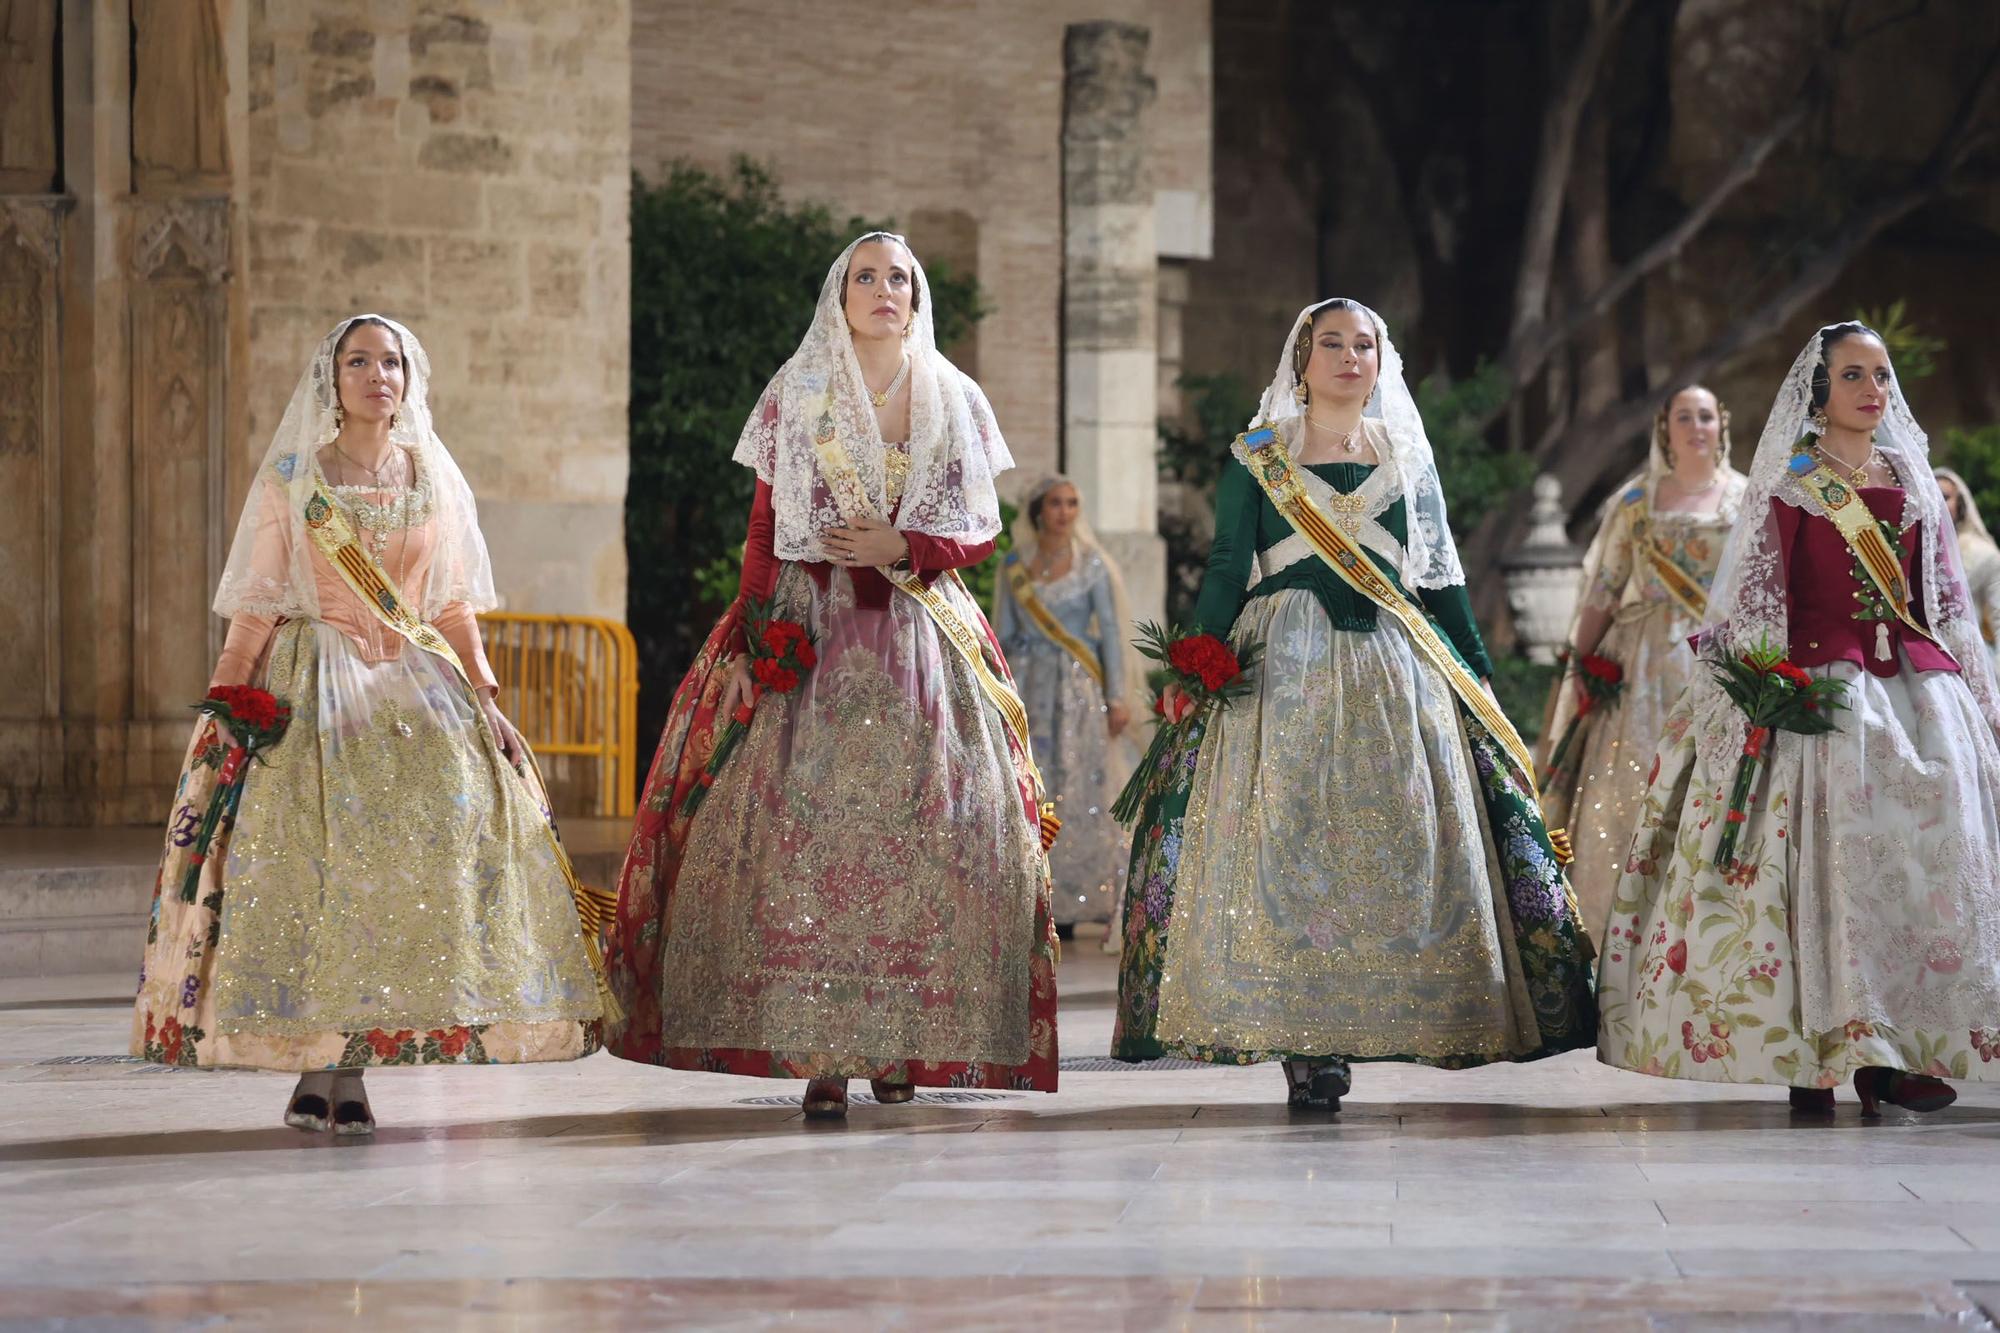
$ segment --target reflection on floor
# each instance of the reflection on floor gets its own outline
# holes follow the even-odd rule
[[[1288,1116],[1274,1069],[1070,1071],[1057,1097],[1006,1094],[892,1108],[858,1103],[844,1127],[803,1124],[795,1085],[651,1070],[600,1056],[573,1066],[370,1073],[381,1134],[359,1145],[303,1136],[277,1123],[287,1078],[156,1070],[113,1059],[126,1044],[122,977],[0,984],[0,1329],[363,1328],[891,1327],[1460,1329],[1984,1328],[2000,1276],[2000,1088],[1967,1086],[1958,1107],[1924,1120],[1898,1112],[1865,1126],[1847,1094],[1832,1123],[1794,1122],[1779,1093],[1669,1083],[1608,1071],[1584,1057],[1466,1073],[1367,1065],[1338,1120]],[[1063,1043],[1072,1058],[1107,1051],[1113,971],[1091,939],[1066,950]]]

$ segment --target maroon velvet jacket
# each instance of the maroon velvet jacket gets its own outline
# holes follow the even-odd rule
[[[1772,498],[1788,599],[1789,657],[1802,668],[1849,660],[1877,676],[1893,676],[1899,671],[1899,655],[1916,671],[1958,671],[1958,665],[1941,646],[1911,631],[1893,616],[1886,622],[1891,653],[1887,660],[1876,657],[1878,622],[1854,618],[1863,584],[1854,566],[1855,558],[1833,521]],[[1901,562],[1911,593],[1911,614],[1925,624],[1921,562],[1917,548],[1923,531],[1919,525],[1901,533]],[[1906,492],[1897,487],[1865,487],[1859,495],[1877,517],[1902,516]]]
[[[771,487],[760,479],[756,485],[738,599],[768,600],[773,593],[782,563],[775,555],[775,519]],[[942,572],[978,564],[993,552],[994,542],[966,543],[904,530],[912,570],[928,587]],[[865,567],[850,570],[858,606],[869,609],[885,609],[895,589],[875,568]],[[806,562],[803,567],[823,591],[834,566],[825,562]]]

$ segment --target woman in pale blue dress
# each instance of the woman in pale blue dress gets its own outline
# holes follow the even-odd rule
[[[1108,809],[1132,764],[1116,741],[1129,723],[1125,677],[1129,631],[1119,573],[1082,518],[1080,494],[1068,479],[1052,475],[1031,489],[998,585],[994,625],[1028,712],[1034,756],[1063,827],[1050,855],[1055,920],[1062,935],[1069,936],[1077,923],[1110,923],[1130,845]]]

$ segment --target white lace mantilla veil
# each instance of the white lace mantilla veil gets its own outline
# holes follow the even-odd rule
[[[357,322],[375,321],[388,327],[401,345],[405,366],[405,390],[390,440],[412,452],[418,485],[427,483],[433,491],[432,550],[424,587],[400,589],[427,620],[453,602],[465,602],[477,613],[497,606],[488,552],[479,529],[475,501],[465,478],[434,429],[427,398],[431,367],[421,343],[405,326],[379,315],[362,314],[341,321],[320,341],[290,400],[254,477],[213,603],[215,613],[226,618],[240,613],[308,619],[318,614],[311,541],[301,517],[318,472],[317,454],[336,437],[337,374],[334,355],[342,337]]]
[[[911,427],[910,468],[894,520],[896,528],[966,542],[990,541],[1002,528],[995,477],[1014,465],[983,392],[936,349],[933,301],[925,274],[904,237],[871,232],[850,243],[828,270],[812,323],[799,347],[771,380],[745,426],[733,456],[773,489],[775,555],[783,561],[824,561],[818,535],[845,522],[819,466],[814,436],[823,419],[830,420],[879,516],[889,517],[887,450],[868,399],[845,314],[844,284],[851,257],[860,243],[892,239],[911,254],[916,311],[905,342],[910,358]]]
[[[1939,479],[1952,481],[1962,499],[1966,515],[1964,522],[1955,524],[1958,535],[1962,538],[1968,534],[1989,545],[2000,546],[1987,527],[1974,494],[1962,476],[1952,468],[1940,466],[1933,469],[1934,475]]]
[[[1789,468],[1797,446],[1808,434],[1814,369],[1821,364],[1823,328],[1808,341],[1780,386],[1756,450],[1739,519],[1726,544],[1709,597],[1707,621],[1697,639],[1697,649],[1708,656],[1742,652],[1764,643],[1783,649],[1789,644],[1785,578],[1772,499],[1816,515],[1824,511]],[[1890,389],[1874,444],[1889,460],[1907,494],[1903,528],[1919,524],[1924,623],[1958,664],[1981,714],[2000,736],[2000,691],[1969,600],[1956,543],[1928,457],[1927,438],[1910,411],[1892,367]],[[1741,713],[1704,669],[1690,687],[1696,711],[1697,742],[1706,757],[1721,762],[1740,750],[1746,728]]]
[[[1464,584],[1465,579],[1450,527],[1431,445],[1404,376],[1402,360],[1381,317],[1370,308],[1348,301],[1368,317],[1377,334],[1379,374],[1375,389],[1363,411],[1364,418],[1376,418],[1385,427],[1390,444],[1382,463],[1395,468],[1406,507],[1408,533],[1405,544],[1401,580],[1411,591]],[[1297,317],[1282,347],[1276,372],[1250,427],[1270,426],[1279,429],[1293,447],[1297,446],[1305,409],[1294,394],[1300,379],[1294,364],[1294,347],[1317,312],[1344,299],[1334,297],[1306,307]]]

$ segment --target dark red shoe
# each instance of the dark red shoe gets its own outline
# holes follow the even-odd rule
[[[1884,1067],[1865,1067],[1856,1071],[1853,1082],[1865,1117],[1880,1116],[1878,1102],[1887,1102],[1921,1114],[1941,1110],[1955,1102],[1957,1092],[1948,1084],[1929,1075],[1913,1074]]]
[[[804,1116],[810,1120],[843,1120],[848,1112],[847,1080],[843,1078],[816,1078],[809,1081],[803,1100]]]

